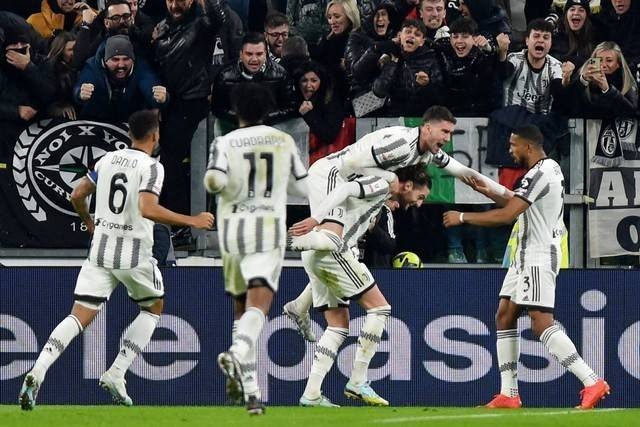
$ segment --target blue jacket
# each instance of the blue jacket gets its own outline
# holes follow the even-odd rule
[[[88,60],[80,72],[73,90],[74,101],[79,107],[78,117],[82,119],[88,119],[107,122],[120,121],[126,122],[131,114],[142,109],[151,109],[160,108],[163,104],[158,104],[153,98],[152,86],[161,85],[158,77],[142,58],[135,60],[132,71],[120,96],[117,96],[117,89],[112,87],[108,77],[108,71],[103,64],[103,48],[99,48],[95,56]],[[92,97],[86,101],[80,100],[80,89],[83,83],[90,83],[94,85],[94,91]]]

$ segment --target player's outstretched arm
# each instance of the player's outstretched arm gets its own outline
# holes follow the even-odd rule
[[[447,163],[443,167],[449,174],[462,179],[464,177],[473,177],[477,181],[482,183],[482,187],[486,187],[488,190],[487,194],[483,193],[501,206],[505,205],[507,200],[513,196],[513,192],[505,187],[482,174],[468,167],[463,165],[452,157],[447,157]],[[480,192],[480,190],[475,190]]]
[[[89,212],[89,208],[86,202],[87,197],[95,192],[96,186],[90,179],[85,176],[73,190],[71,196],[71,203],[81,219],[87,227],[87,231],[92,234],[95,226]]]
[[[213,227],[214,217],[210,212],[202,212],[194,216],[184,215],[174,212],[160,205],[156,194],[148,192],[140,192],[139,201],[139,208],[142,216],[155,222],[172,225],[193,227],[201,229],[210,229]]]
[[[479,226],[490,227],[508,224],[512,224],[520,214],[526,210],[530,206],[528,202],[519,197],[512,197],[504,207],[483,212],[470,212],[448,211],[443,214],[443,225],[448,228],[453,226],[457,226],[466,223]]]
[[[464,183],[472,188],[476,191],[484,195],[494,201],[498,206],[502,207],[506,205],[509,200],[513,197],[514,193],[502,185],[498,188],[487,183],[487,181],[493,182],[489,178],[479,179],[475,176],[463,176],[458,178]],[[498,193],[495,193],[497,189]]]

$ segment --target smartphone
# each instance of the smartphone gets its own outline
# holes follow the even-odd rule
[[[601,57],[593,57],[589,59],[589,63],[590,65],[594,65],[597,69],[600,69],[601,67]]]

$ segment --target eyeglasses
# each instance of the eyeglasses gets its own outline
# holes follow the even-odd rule
[[[285,39],[289,37],[289,33],[288,31],[285,31],[281,32],[264,32],[270,37],[277,38],[281,37],[281,38]]]
[[[131,14],[125,14],[121,15],[116,15],[109,17],[104,18],[107,19],[113,22],[126,22],[130,20],[132,16]]]

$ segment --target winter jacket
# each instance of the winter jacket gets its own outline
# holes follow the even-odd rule
[[[620,90],[622,87],[622,74],[620,68],[612,75],[607,77],[609,89],[606,93],[602,93],[600,88],[591,84],[586,88],[581,81],[577,70],[568,91],[567,98],[573,100],[572,105],[574,108],[571,112],[571,116],[577,117],[598,119],[629,118],[637,117],[638,113],[638,88],[633,88],[623,95]],[[588,90],[589,96],[586,95]]]
[[[619,45],[626,59],[629,64],[640,64],[640,8],[634,6],[634,1],[629,9],[624,15],[618,15],[612,10],[600,13],[598,16],[602,24],[602,39],[605,40],[613,41]]]
[[[236,121],[236,115],[231,106],[231,92],[235,86],[247,82],[259,83],[267,87],[271,93],[276,103],[276,109],[268,115],[267,123],[272,124],[295,116],[298,107],[294,105],[295,96],[293,84],[285,69],[275,62],[267,60],[264,70],[252,75],[246,72],[241,62],[230,64],[222,68],[215,79],[213,94],[213,113],[219,118]]]
[[[380,97],[389,97],[385,113],[389,116],[404,116],[417,117],[422,116],[425,110],[432,105],[440,104],[443,100],[443,77],[436,51],[431,46],[424,45],[409,55],[401,55],[397,62],[389,61],[383,65],[380,75],[374,80],[373,89],[374,94]],[[416,81],[416,74],[419,70],[427,73],[429,77],[429,83],[425,86],[419,86]]]
[[[98,17],[88,26],[81,26],[77,32],[77,36],[72,63],[73,67],[80,70],[84,65],[86,61],[91,59],[101,48],[103,49],[107,38],[118,33],[110,33],[104,25],[104,20]],[[138,11],[134,25],[131,26],[127,34],[133,46],[137,58],[143,58],[150,62],[153,60],[151,45],[151,35],[153,31],[153,21],[146,15]]]
[[[291,32],[304,38],[309,45],[316,44],[321,37],[328,32],[328,24],[325,15],[325,11],[328,1],[324,0],[288,0],[286,12],[290,26]]]
[[[126,122],[131,114],[139,110],[161,108],[163,104],[158,104],[153,97],[152,87],[160,85],[160,81],[147,62],[143,59],[136,60],[131,73],[121,87],[115,84],[108,77],[108,71],[103,64],[103,56],[101,51],[88,61],[80,72],[73,90],[74,101],[78,106],[78,118],[102,121],[122,121]],[[94,85],[94,91],[90,99],[84,101],[80,99],[80,90],[83,83],[90,83]]]
[[[511,34],[511,28],[506,13],[501,7],[496,4],[495,0],[475,0],[465,2],[473,19],[478,24],[478,33],[488,38],[494,39],[499,33]]]
[[[345,32],[329,38],[326,36],[322,38],[317,47],[313,48],[310,45],[310,52],[311,58],[319,62],[324,65],[329,73],[333,77],[334,83],[334,92],[336,99],[341,98],[346,99],[349,91],[349,85],[347,77],[347,73],[345,68],[345,51],[350,32]]]
[[[159,69],[161,78],[174,100],[180,99],[187,100],[206,98],[210,93],[210,81],[209,74],[213,53],[215,36],[226,23],[228,15],[228,6],[225,0],[205,0],[205,10],[202,10],[195,1],[192,7],[178,22],[169,16],[158,24],[158,36],[155,42],[155,56]]]
[[[83,15],[72,12],[65,15],[59,7],[56,0],[42,0],[41,7],[41,12],[30,15],[27,21],[43,38],[49,40],[54,37],[56,32],[63,30],[70,30],[81,23]]]
[[[495,76],[497,63],[497,58],[495,54],[489,54],[474,47],[466,57],[458,58],[450,44],[440,45],[438,49],[441,61],[444,83],[447,93],[445,104],[455,116],[478,117],[486,117],[498,106],[500,101],[497,97],[497,80]]]

